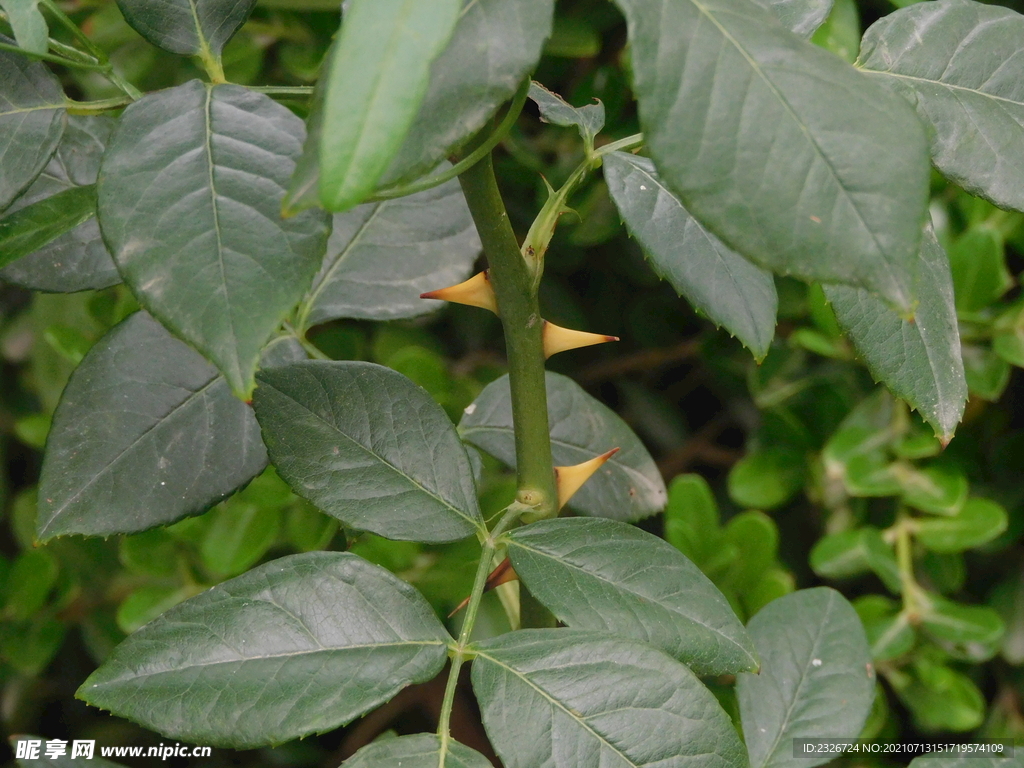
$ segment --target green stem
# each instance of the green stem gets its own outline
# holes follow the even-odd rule
[[[534,275],[521,253],[495,179],[492,158],[488,155],[463,173],[459,178],[488,260],[490,281],[495,291],[506,342],[515,440],[518,483],[517,500],[535,509],[538,516],[551,517],[557,513],[557,493],[551,449],[547,404],[542,333],[543,325]]]
[[[248,90],[259,92],[268,95],[282,97],[293,96],[305,98],[311,96],[313,92],[313,86],[246,86]]]
[[[107,99],[84,102],[77,101],[70,99],[66,99],[66,105],[68,110],[71,114],[84,115],[99,114],[108,111],[125,107],[132,103],[133,99],[127,96],[120,96]]]
[[[641,146],[644,142],[643,134],[638,133],[599,147],[593,155],[598,158],[615,151],[627,151]]]
[[[450,719],[460,672],[465,661],[473,655],[469,648],[471,637],[494,556],[498,546],[497,539],[527,508],[513,502],[493,530],[484,539],[481,554],[468,604],[457,642],[451,650],[451,666],[439,716],[438,733],[441,743],[439,765],[443,768],[450,739]]]
[[[0,43],[0,51],[3,51],[20,54],[30,58],[49,62],[61,65],[66,67],[98,71],[106,71],[106,66],[102,64],[74,60],[67,58],[46,53],[36,53],[22,48],[18,46],[4,43]]]
[[[912,533],[913,521],[906,517],[902,517],[896,524],[896,555],[901,584],[901,589],[903,600],[903,610],[912,624],[917,621],[924,607],[921,602],[927,599],[914,574],[912,550]]]
[[[106,53],[89,38],[79,27],[76,23],[72,20],[51,0],[41,0],[40,4],[45,8],[72,34],[99,63],[104,64],[108,63]]]
[[[506,136],[518,117],[526,101],[529,88],[529,80],[527,80],[517,93],[508,111],[500,124],[488,138],[468,155],[444,172],[417,181],[409,184],[380,190],[366,202],[380,202],[413,194],[438,186],[464,173],[489,154],[494,147]]]

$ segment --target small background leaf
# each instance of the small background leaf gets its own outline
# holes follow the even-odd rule
[[[38,0],[0,0],[0,6],[7,15],[7,19],[14,33],[17,42],[20,47],[35,53],[44,54],[48,51],[48,28],[46,20],[38,7]]]
[[[127,22],[148,41],[164,50],[183,55],[211,55],[219,57],[225,44],[247,19],[255,6],[256,0],[130,0],[117,0],[117,4]]]

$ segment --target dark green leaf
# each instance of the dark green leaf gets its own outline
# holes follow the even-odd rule
[[[727,523],[724,530],[724,540],[735,547],[738,554],[730,567],[721,580],[722,584],[741,593],[754,589],[770,568],[774,565],[777,556],[779,533],[774,521],[763,513],[758,511],[747,511],[734,516]]]
[[[748,628],[762,663],[760,675],[742,673],[738,678],[738,693],[744,734],[752,768],[819,765],[830,760],[832,755],[794,758],[791,739],[841,737],[859,733],[871,708],[875,676],[867,641],[858,616],[845,598],[832,589],[819,587],[795,592],[768,605],[751,620]]]
[[[410,3],[405,0],[354,0],[346,11],[337,46],[330,60],[323,106],[323,129],[320,140],[320,200],[328,210],[343,211],[361,202],[371,193],[400,149],[413,124],[430,83],[430,66],[450,40],[462,8],[463,0],[436,0],[430,4]]]
[[[232,395],[223,377],[190,347],[172,337],[150,317],[141,311],[117,326],[94,346],[73,374],[55,414],[41,474],[38,529],[40,540],[72,533],[94,535],[138,531],[200,513],[254,477],[266,464],[266,456],[251,409]]]
[[[458,182],[453,181],[414,195],[384,202],[364,205],[335,216],[325,259],[301,310],[301,323],[304,328],[337,318],[388,320],[416,316],[430,311],[438,305],[418,298],[421,293],[461,282],[467,278],[480,251],[480,241]]]
[[[1010,364],[990,347],[964,343],[962,347],[963,362],[967,387],[971,397],[994,402],[1001,397],[1009,383],[1011,371]]]
[[[567,377],[548,372],[546,378],[548,405],[554,461],[557,466],[571,466],[593,458],[614,447],[621,448],[571,499],[569,506],[587,515],[622,520],[634,520],[659,512],[666,503],[667,493],[661,475],[643,444],[627,425],[612,411],[589,395],[577,384]],[[511,466],[516,462],[508,376],[491,383],[467,409],[459,425],[462,438]]]
[[[736,336],[759,360],[764,358],[774,335],[778,300],[772,276],[728,248],[689,214],[673,193],[666,188],[650,159],[614,151],[604,157],[605,176],[610,193],[629,229],[642,245],[656,272],[666,280],[701,312]]]
[[[482,526],[469,459],[444,411],[420,388],[396,372],[371,363],[306,361],[261,372],[255,398],[256,411],[273,464],[296,492],[348,525],[395,539],[429,542],[451,541],[471,535]]]
[[[723,595],[703,573],[672,546],[650,534],[620,522],[599,519],[569,518],[538,522],[518,529],[511,534],[508,554],[519,577],[534,596],[550,609],[561,622],[574,628],[606,631],[650,643],[681,661],[700,675],[715,675],[754,670],[758,665],[748,636]]]
[[[63,92],[59,82],[42,63],[30,60],[19,54],[0,51],[0,154],[5,159],[0,168],[0,211],[6,209],[22,191],[28,187],[46,166],[59,143],[66,124]],[[10,44],[10,40],[0,35],[0,41]]]
[[[833,4],[831,0],[755,0],[760,4],[770,9],[775,14],[785,27],[802,37],[809,38],[822,24],[828,16]]]
[[[430,66],[430,82],[421,106],[400,150],[381,180],[382,184],[391,185],[419,177],[456,152],[484,126],[500,105],[512,97],[526,76],[533,71],[552,28],[553,0],[467,0],[448,45]]]
[[[47,23],[38,6],[38,0],[0,0],[0,6],[4,11],[19,46],[25,50],[40,54],[47,53],[49,45],[49,36]]]
[[[561,97],[534,81],[529,86],[529,98],[537,104],[543,122],[565,127],[577,127],[589,152],[593,150],[594,140],[605,124],[605,109],[601,102],[580,107],[573,107]]]
[[[456,741],[449,739],[443,743],[438,735],[424,733],[379,740],[368,744],[343,763],[344,768],[491,768],[491,763],[479,753]]]
[[[406,685],[431,679],[446,663],[448,635],[421,594],[386,571],[351,554],[323,552],[289,556],[264,565],[209,590],[173,608],[125,640],[79,690],[79,698],[173,738],[204,744],[244,748],[274,744],[335,728],[386,701]]]
[[[95,217],[96,207],[94,191],[90,217],[84,222],[35,251],[0,270],[0,278],[23,287],[49,292],[70,292],[108,287],[119,282],[121,278],[104,244]],[[7,218],[0,220],[0,227],[17,212],[34,203],[43,204],[54,195],[93,186],[96,182],[102,154],[115,124],[113,118],[96,116],[89,117],[69,116],[66,129],[57,150],[47,166],[33,184],[7,210]]]
[[[936,167],[960,186],[1001,206],[1024,210],[1024,155],[1018,150],[1024,140],[1024,68],[1019,64],[1024,50],[1024,17],[1008,8],[963,0],[941,0],[909,6],[882,18],[868,29],[862,40],[859,67],[907,98],[931,128],[931,153]]]
[[[635,86],[645,137],[661,176],[690,212],[735,251],[767,268],[813,281],[845,283],[877,292],[904,312],[910,311],[916,298],[912,279],[926,213],[929,166],[924,130],[908,104],[861,76],[835,56],[797,38],[776,21],[771,12],[747,0],[718,0],[663,3],[658,0],[617,0],[628,20]]]
[[[962,416],[967,397],[967,388],[961,354],[959,333],[948,260],[932,231],[927,228],[921,250],[916,293],[918,301],[913,322],[908,322],[868,291],[844,286],[825,286],[825,291],[840,323],[844,327],[876,379],[885,383],[891,391],[917,409],[941,439],[948,442]]]
[[[664,531],[665,540],[682,552],[686,557],[701,566],[721,549],[720,517],[717,503],[706,481],[698,474],[678,475],[672,482],[668,490],[668,500],[665,508]]]
[[[210,524],[203,537],[200,554],[204,566],[212,573],[222,578],[242,573],[259,561],[276,541],[281,525],[283,507],[289,501],[290,491],[282,481],[271,470],[253,480],[247,487],[224,502],[209,514]]]
[[[148,41],[157,46],[173,53],[219,58],[224,45],[248,18],[256,4],[256,0],[117,0],[117,4],[127,22]]]
[[[95,216],[96,206],[96,191],[93,185],[81,187],[74,187],[26,206],[0,220],[0,266],[5,266],[20,258],[36,251]]]
[[[266,96],[232,85],[209,86],[196,81],[148,95],[126,108],[104,156],[99,183],[99,220],[106,240],[125,279],[141,303],[177,335],[189,342],[218,366],[237,395],[247,395],[253,387],[253,376],[262,348],[308,288],[324,254],[329,221],[321,212],[307,212],[283,221],[279,215],[281,199],[300,150],[303,128],[298,118]]]
[[[506,768],[614,766],[618,768],[680,768],[710,764],[746,768],[743,748],[728,716],[713,696],[687,668],[649,645],[592,632],[562,629],[513,632],[477,645],[471,676],[488,734]]]
[[[889,682],[906,707],[910,710],[917,727],[927,732],[942,731],[967,731],[978,727],[983,722],[986,708],[985,698],[969,677],[942,664],[924,658],[914,665],[908,672],[896,671],[887,676]]]
[[[935,552],[958,552],[979,546],[997,537],[1007,528],[1008,520],[1006,510],[995,502],[981,498],[970,498],[954,516],[937,518],[922,519],[915,522],[915,536],[922,545]]]

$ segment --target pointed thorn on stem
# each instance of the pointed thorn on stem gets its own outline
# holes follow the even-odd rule
[[[577,465],[566,467],[554,467],[558,496],[558,505],[560,510],[578,490],[601,466],[621,449],[616,447],[599,456]]]
[[[591,333],[563,328],[544,320],[543,335],[543,346],[545,358],[566,350],[619,340],[617,336]]]
[[[498,314],[497,301],[486,270],[459,284],[421,294],[419,298],[441,300],[483,308]]]
[[[488,577],[485,583],[484,591],[487,592],[505,583],[518,579],[518,576],[512,567],[509,558],[506,557],[492,572]],[[452,618],[469,604],[471,597],[466,597],[447,617]]]

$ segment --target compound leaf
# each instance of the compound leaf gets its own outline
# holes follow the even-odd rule
[[[838,282],[870,289],[907,314],[914,304],[913,276],[928,200],[929,163],[924,129],[909,105],[831,54],[789,33],[766,9],[749,0],[684,0],[667,4],[657,0],[617,0],[628,20],[635,86],[645,138],[661,176],[693,215],[738,253],[774,271],[820,282]]]
[[[962,0],[940,0],[903,8],[879,20],[867,30],[862,41],[858,66],[908,99],[922,120],[931,126],[931,154],[936,167],[959,185],[999,206],[1024,210],[1024,157],[1019,149],[1024,141],[1024,16],[1007,8]]]
[[[621,449],[577,491],[569,503],[570,507],[587,515],[622,520],[635,520],[661,511],[667,500],[667,491],[655,463],[635,433],[614,412],[592,397],[568,377],[547,371],[546,381],[553,456],[556,466],[571,466],[593,458],[614,447]],[[488,385],[467,409],[458,426],[463,439],[511,466],[516,463],[511,402],[508,379],[507,375]]]
[[[58,80],[42,63],[32,61],[21,55],[0,50],[0,155],[5,159],[0,168],[0,211],[5,210],[23,190],[31,184],[45,167],[59,144],[66,122],[63,91]],[[0,42],[12,43],[8,38],[0,36]]]
[[[454,740],[449,740],[443,745],[438,735],[422,733],[374,741],[361,749],[343,763],[343,768],[491,768],[491,763],[480,753]]]
[[[602,630],[650,643],[686,664],[699,675],[717,675],[756,670],[757,662],[750,639],[726,599],[713,583],[674,547],[657,537],[621,522],[604,519],[568,518],[537,522],[511,532],[508,552],[514,569],[531,593],[554,613],[559,620],[572,628]]]
[[[762,663],[759,675],[744,673],[738,676],[737,692],[744,734],[752,768],[812,767],[830,761],[832,755],[794,757],[793,739],[840,737],[860,732],[873,702],[875,677],[864,629],[853,607],[837,591],[823,587],[794,592],[772,602],[752,618],[747,627]]]
[[[315,552],[281,558],[217,586],[174,607],[130,636],[85,682],[76,694],[87,702],[171,737],[214,746],[245,748],[275,744],[342,725],[386,701],[405,686],[430,679],[444,667],[449,637],[423,596],[384,569],[349,553]]]
[[[330,60],[323,106],[323,128],[320,138],[320,199],[327,209],[341,212],[363,201],[376,186],[408,134],[430,84],[430,66],[452,36],[462,5],[462,0],[437,0],[428,4],[396,0],[353,0],[345,13],[338,42]]]
[[[99,222],[119,269],[141,304],[178,336],[192,344],[224,373],[234,392],[247,399],[262,348],[308,288],[325,252],[330,221],[320,212],[309,211],[283,221],[280,216],[281,199],[300,151],[303,129],[300,119],[265,95],[232,85],[209,86],[196,81],[145,96],[125,110],[103,159],[99,183]]]
[[[354,527],[394,539],[433,542],[453,541],[471,535],[482,525],[469,458],[445,412],[423,389],[393,370],[372,363],[307,361],[260,372],[254,404],[272,462],[294,490],[329,514]]]
[[[738,768],[748,765],[738,736],[730,720],[709,690],[682,664],[646,644],[594,632],[561,629],[515,631],[476,645],[471,677],[489,737],[506,768],[613,766],[617,768],[679,768],[712,764]]]
[[[461,282],[467,277],[480,251],[480,241],[458,181],[453,181],[407,197],[365,205],[335,216],[325,259],[302,308],[301,319],[304,328],[337,318],[389,320],[416,316],[431,311],[435,306],[419,298],[423,292]]]
[[[837,318],[866,362],[873,376],[887,385],[892,392],[918,410],[942,440],[949,441],[963,414],[968,392],[960,346],[960,340],[949,260],[929,227],[922,243],[916,294],[919,300],[913,322],[908,322],[868,291],[844,286],[824,286],[825,293],[831,303]]]
[[[774,335],[778,300],[772,275],[731,250],[693,218],[678,199],[662,182],[651,160],[623,152],[613,152],[604,157],[605,176],[610,193],[629,229],[643,247],[655,270],[701,312],[736,336],[759,359],[764,359]]]
[[[223,376],[190,347],[176,339],[144,312],[138,312],[121,323],[94,345],[72,375],[54,415],[40,478],[38,533],[41,540],[68,534],[102,535],[143,530],[204,511],[258,474],[266,464],[266,455],[251,408],[233,396]]]
[[[117,4],[127,22],[149,42],[165,50],[182,55],[209,56],[219,57],[223,47],[248,18],[256,4],[256,0],[117,0]]]

